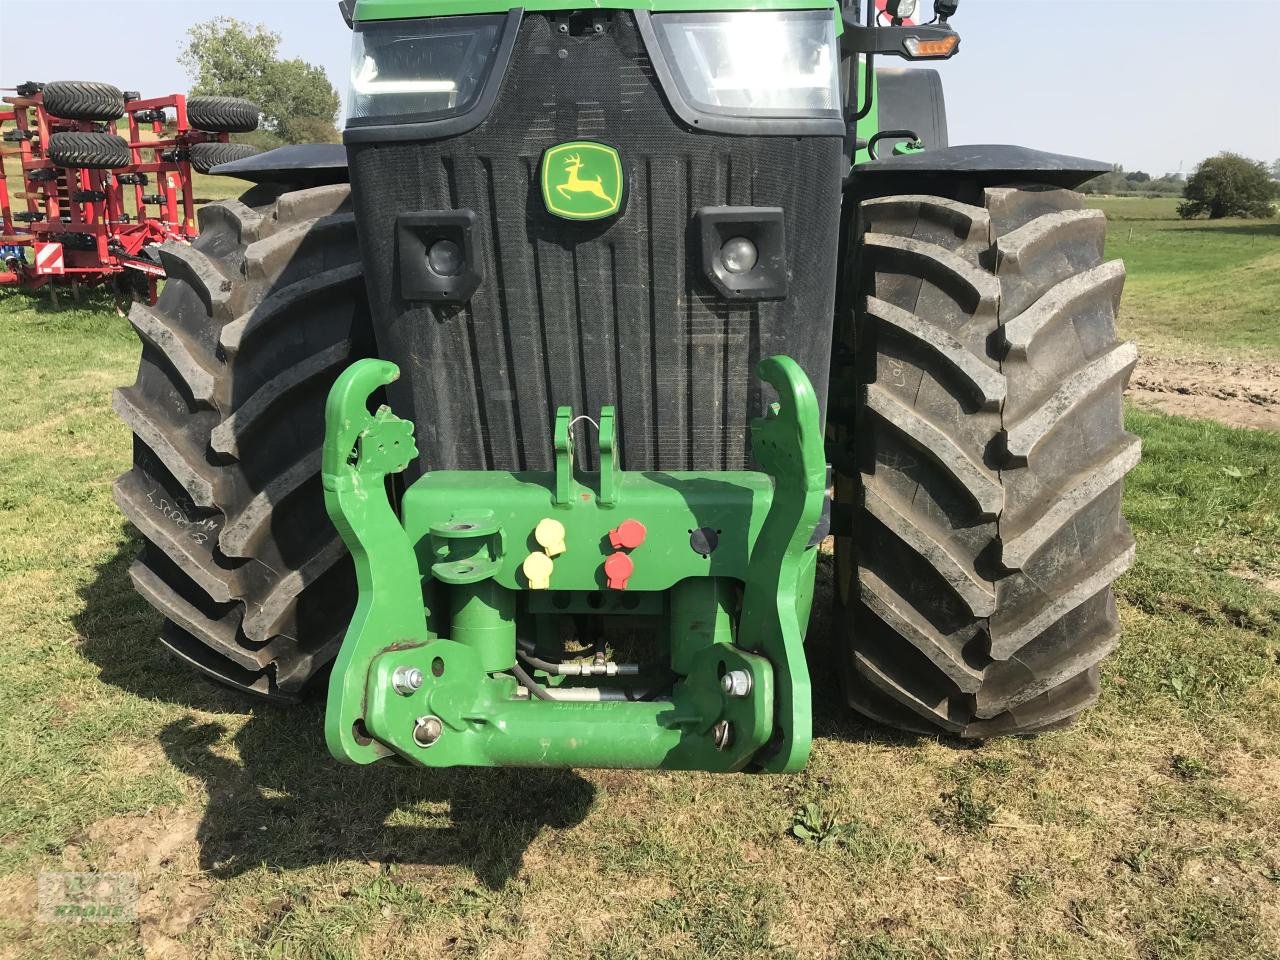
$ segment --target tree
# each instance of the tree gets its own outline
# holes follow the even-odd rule
[[[1122,193],[1129,187],[1122,171],[1113,168],[1113,172],[1100,175],[1087,183],[1080,189],[1087,194],[1112,195]]]
[[[337,140],[335,122],[340,99],[322,68],[297,58],[282,60],[279,56],[280,35],[260,24],[251,25],[229,17],[219,17],[192,26],[187,33],[188,41],[179,59],[193,79],[192,94],[230,96],[252,100],[262,109],[262,125],[287,143]]]
[[[1193,173],[1184,190],[1185,201],[1179,206],[1179,215],[1186,220],[1206,214],[1211,220],[1233,216],[1260,218],[1272,217],[1275,213],[1274,202],[1277,195],[1277,185],[1271,180],[1264,164],[1228,151],[1201,163]]]
[[[1280,159],[1277,159],[1271,164],[1270,173],[1273,179],[1280,181]]]
[[[1150,182],[1153,178],[1149,174],[1143,171],[1136,171],[1127,175],[1126,179],[1131,182],[1141,184]]]

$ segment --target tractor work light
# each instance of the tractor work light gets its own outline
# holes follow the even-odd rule
[[[472,210],[436,210],[400,214],[396,219],[396,241],[400,297],[406,301],[426,301],[464,303],[473,295],[484,277],[475,248],[476,216]]]
[[[918,0],[888,0],[886,11],[895,23],[914,18],[918,9]]]
[[[934,7],[935,15],[939,22],[945,24],[951,17],[955,15],[958,9],[958,0],[935,0]]]
[[[741,274],[750,272],[755,266],[758,261],[758,251],[754,243],[746,237],[736,237],[727,241],[721,249],[721,259],[726,270],[734,274]]]
[[[700,113],[724,116],[770,118],[839,118],[841,99],[838,49],[833,18],[827,10],[789,11],[781,10],[708,13],[678,13],[654,15],[653,22],[661,52],[685,100]]]
[[[348,126],[368,126],[389,123],[409,123],[441,119],[462,114],[472,107],[483,90],[495,62],[507,17],[500,14],[425,19],[357,22],[354,30],[351,63]]]
[[[725,206],[700,208],[695,215],[695,224],[700,240],[703,274],[723,298],[731,300],[762,300],[781,299],[787,296],[789,275],[787,264],[784,213],[780,207]]]
[[[428,268],[439,277],[453,277],[462,272],[464,261],[463,253],[458,243],[450,239],[437,239],[427,251]]]

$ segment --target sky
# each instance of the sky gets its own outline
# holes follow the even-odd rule
[[[942,66],[952,143],[1011,143],[1115,163],[1154,174],[1191,170],[1201,159],[1227,149],[1269,162],[1280,158],[1280,54],[1273,42],[1280,17],[1280,0],[962,0],[953,23],[964,39],[960,55]],[[350,36],[331,0],[0,0],[0,88],[28,80],[80,79],[105,81],[152,96],[184,90],[189,79],[177,59],[189,25],[220,14],[262,23],[283,36],[282,52],[323,66],[340,92],[345,89]],[[28,25],[37,20],[57,36],[53,42],[37,40]],[[1245,47],[1257,41],[1256,55]]]

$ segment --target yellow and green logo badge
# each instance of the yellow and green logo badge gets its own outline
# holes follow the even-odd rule
[[[611,216],[619,210],[625,185],[618,151],[607,145],[590,141],[572,141],[549,148],[543,155],[541,173],[542,194],[546,208],[554,215],[570,220],[593,220]]]

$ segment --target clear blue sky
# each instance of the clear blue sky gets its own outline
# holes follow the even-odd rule
[[[1280,158],[1280,53],[1273,42],[1280,19],[1280,0],[962,0],[955,24],[965,38],[962,54],[941,68],[946,82],[952,137],[954,143],[1010,142],[1109,161],[1156,174],[1191,167],[1206,156],[1229,148],[1269,162]],[[263,23],[284,36],[283,53],[323,65],[340,91],[344,90],[349,35],[338,15],[335,0],[203,0],[0,0],[0,87],[31,79],[96,79],[155,95],[185,89],[187,79],[176,59],[189,24],[220,14]],[[23,29],[28,17],[59,27],[53,44]],[[1260,44],[1255,56],[1242,47],[1252,40]],[[55,62],[45,52],[53,46],[59,51]]]

